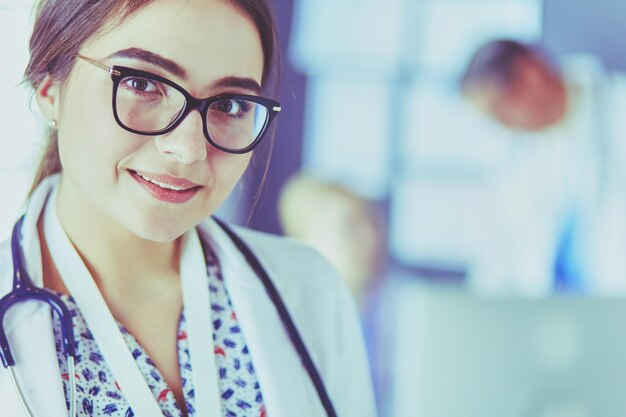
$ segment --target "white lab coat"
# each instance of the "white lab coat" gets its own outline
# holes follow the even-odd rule
[[[591,199],[595,205],[596,190],[602,169],[606,169],[606,148],[610,139],[605,131],[610,128],[611,121],[602,110],[606,107],[602,70],[594,57],[583,55],[569,56],[562,64],[563,76],[566,83],[568,98],[566,113],[558,123],[539,132],[510,131],[509,155],[502,159],[502,164],[489,187],[489,207],[485,207],[485,222],[469,279],[472,286],[480,292],[492,294],[512,292],[529,296],[543,296],[554,290],[556,261],[559,255],[566,257],[560,261],[585,276],[580,264],[586,264],[589,248],[577,254],[575,247],[584,238],[577,229],[570,247],[562,247],[568,227],[577,227]],[[595,273],[583,277],[584,283],[568,283],[570,291],[580,285],[589,289],[597,286]]]
[[[356,309],[348,289],[336,272],[312,250],[286,239],[237,227],[236,232],[251,248],[268,272],[287,306],[319,371],[339,417],[368,417],[376,415],[367,361]],[[209,219],[199,226],[199,232],[210,239],[220,261],[226,285],[249,348],[262,391],[268,417],[317,417],[326,415],[312,383],[284,329],[274,306],[268,297],[261,282],[228,237],[213,220]],[[3,322],[17,363],[15,369],[35,417],[66,417],[67,413],[53,336],[50,308],[43,303],[29,302],[13,306]],[[30,200],[22,230],[21,243],[27,263],[26,267],[35,285],[42,286],[42,276],[40,246],[36,226],[47,196],[57,179],[51,178],[42,183]],[[26,415],[12,385],[8,371],[0,368],[0,417],[18,417]],[[13,273],[10,240],[0,244],[0,297],[11,291]]]

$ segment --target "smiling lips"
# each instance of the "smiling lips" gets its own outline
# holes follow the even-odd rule
[[[173,203],[183,203],[192,198],[201,186],[186,179],[177,178],[164,174],[156,174],[133,171],[129,171],[132,177],[150,193],[154,197],[162,201]]]

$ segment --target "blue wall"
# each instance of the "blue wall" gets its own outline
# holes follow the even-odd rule
[[[294,172],[300,168],[302,159],[302,133],[306,88],[306,77],[297,71],[290,65],[287,54],[293,9],[293,0],[278,0],[275,4],[275,10],[281,47],[282,65],[280,101],[282,106],[282,111],[278,118],[275,143],[265,186],[248,225],[259,230],[275,233],[280,232],[276,203],[280,189],[288,177]],[[247,200],[251,201],[250,195],[256,191],[255,187],[258,181],[247,181],[251,188],[246,190]],[[253,176],[261,175],[263,161],[258,161],[258,165],[249,174]],[[244,209],[246,219],[248,214]]]
[[[600,57],[611,70],[626,70],[626,2],[622,0],[544,0],[544,41],[549,51],[559,55],[577,52],[588,52],[593,53]]]

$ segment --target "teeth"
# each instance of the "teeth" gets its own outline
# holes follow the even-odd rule
[[[140,176],[140,177],[147,181],[152,183],[162,188],[177,191],[182,191],[185,189],[180,188],[170,185],[162,183],[147,177],[139,173],[136,174]]]

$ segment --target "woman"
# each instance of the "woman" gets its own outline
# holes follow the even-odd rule
[[[74,0],[43,0],[39,5],[31,41],[31,59],[26,74],[42,113],[51,123],[50,143],[22,222],[16,226],[14,240],[0,245],[0,296],[4,296],[4,327],[16,365],[13,369],[21,394],[11,387],[11,373],[0,373],[1,416],[27,415],[53,417],[76,413],[80,416],[263,416],[280,417],[337,415],[365,417],[375,414],[365,357],[352,300],[337,274],[311,251],[286,240],[242,229],[233,230],[209,217],[221,205],[248,166],[252,151],[281,107],[275,102],[260,96],[269,79],[276,32],[266,0],[104,0],[89,2]],[[69,339],[58,314],[52,314],[46,304],[29,301],[10,304],[8,293],[15,292],[14,271],[60,296],[75,333],[76,359],[65,357]],[[281,314],[271,284],[262,283],[263,270],[268,273],[292,318],[312,361],[305,371],[306,356],[296,351],[298,340]],[[245,248],[258,258],[258,266]]]

